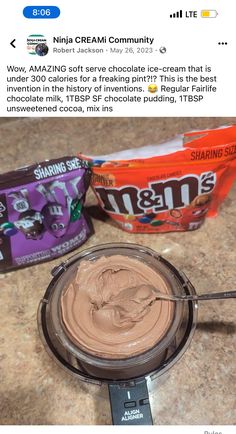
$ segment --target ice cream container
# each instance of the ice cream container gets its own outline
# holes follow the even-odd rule
[[[148,393],[157,380],[178,361],[189,345],[196,327],[197,313],[197,302],[176,303],[163,301],[155,302],[144,285],[150,281],[156,286],[160,286],[162,291],[177,294],[195,294],[195,289],[183,272],[178,271],[175,267],[154,251],[149,248],[134,244],[124,243],[112,243],[89,248],[73,256],[52,270],[53,277],[38,308],[38,323],[40,335],[47,351],[58,364],[78,379],[101,385],[107,384],[110,398],[113,424],[152,424],[152,420]],[[141,282],[141,291],[135,292],[135,287]],[[88,324],[89,316],[94,324]],[[161,330],[157,330],[160,323]],[[131,406],[134,411],[130,413]]]

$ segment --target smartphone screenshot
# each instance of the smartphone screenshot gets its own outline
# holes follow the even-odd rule
[[[0,275],[1,282],[0,351],[0,423],[3,433],[42,429],[46,432],[87,432],[118,431],[119,424],[134,433],[137,425],[163,433],[230,434],[235,432],[235,419],[236,248],[235,222],[236,202],[235,22],[236,7],[232,2],[215,0],[147,2],[92,0],[84,2],[11,0],[3,5],[0,20],[1,46],[0,82]]]

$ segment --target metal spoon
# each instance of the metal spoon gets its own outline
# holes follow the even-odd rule
[[[224,292],[212,293],[196,295],[182,295],[166,294],[159,292],[155,291],[156,295],[156,299],[166,300],[175,301],[193,301],[206,300],[221,299],[236,298],[236,291],[230,291]]]

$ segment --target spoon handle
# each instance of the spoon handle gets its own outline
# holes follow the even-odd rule
[[[211,293],[207,294],[193,295],[185,296],[181,299],[192,300],[204,300],[221,299],[236,298],[236,291],[228,291],[227,292]]]

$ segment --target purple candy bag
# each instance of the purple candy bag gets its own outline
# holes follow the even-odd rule
[[[86,162],[76,157],[64,157],[59,159],[45,161],[39,164],[33,165],[0,175],[0,271],[21,267],[58,257],[81,245],[89,237],[91,224],[83,209],[83,205],[90,180],[91,172]]]

